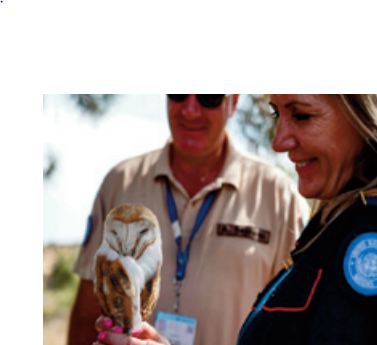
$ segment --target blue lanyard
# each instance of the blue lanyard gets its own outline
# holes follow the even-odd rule
[[[180,226],[177,214],[176,206],[172,191],[168,179],[166,179],[167,203],[169,216],[175,240],[177,247],[177,253],[176,260],[177,264],[176,273],[176,279],[181,282],[185,276],[186,267],[188,262],[190,249],[191,244],[195,236],[198,232],[214,201],[217,191],[213,191],[208,194],[205,198],[198,213],[192,230],[187,243],[186,248],[182,251],[182,239]]]

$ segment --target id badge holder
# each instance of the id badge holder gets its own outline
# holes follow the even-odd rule
[[[194,343],[197,321],[196,319],[188,316],[159,311],[156,318],[155,327],[158,331],[170,341],[171,345],[193,345]]]

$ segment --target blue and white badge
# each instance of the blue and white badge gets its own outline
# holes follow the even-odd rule
[[[188,316],[160,311],[157,314],[155,325],[156,329],[169,340],[172,345],[194,345],[195,334],[197,323],[196,319]]]
[[[369,232],[358,236],[350,243],[346,251],[343,263],[343,266],[345,277],[349,285],[357,292],[366,296],[373,296],[377,295],[377,233],[373,232]]]

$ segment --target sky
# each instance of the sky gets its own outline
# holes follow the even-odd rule
[[[110,168],[122,160],[162,146],[169,136],[168,128],[164,112],[165,108],[163,96],[126,96],[120,98],[102,119],[94,120],[88,117],[82,116],[72,100],[67,95],[44,95],[44,115],[43,119],[44,131],[44,158],[52,151],[58,159],[56,172],[51,179],[44,182],[44,243],[57,243],[62,244],[81,243],[84,233],[87,217],[90,211],[96,193],[103,178]]]
[[[43,131],[44,135],[43,148],[45,158],[52,152],[58,157],[57,168],[51,179],[44,181],[43,187],[44,225],[43,244],[76,244],[82,242],[85,231],[87,218],[91,210],[93,201],[103,178],[110,168],[122,160],[163,146],[169,138],[169,132],[166,111],[165,95],[127,95],[119,96],[102,119],[94,120],[81,114],[72,99],[65,95],[44,95]],[[237,146],[246,151],[246,142],[240,133],[237,120],[234,116],[228,123],[228,129]]]

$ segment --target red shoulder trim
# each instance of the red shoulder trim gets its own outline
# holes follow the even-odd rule
[[[271,307],[263,306],[263,310],[270,312],[282,311],[287,312],[298,312],[305,311],[309,306],[311,302],[312,298],[320,280],[322,275],[323,269],[319,269],[317,276],[314,282],[306,302],[304,306],[300,307]]]

